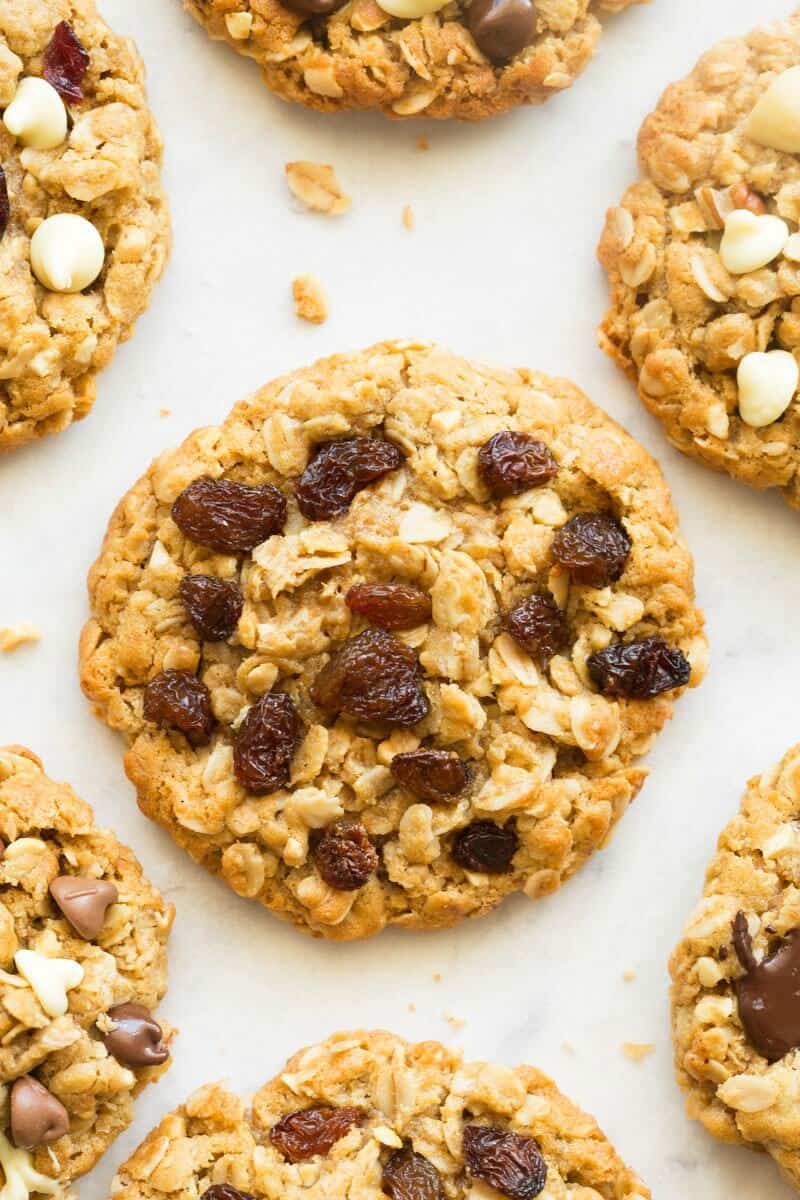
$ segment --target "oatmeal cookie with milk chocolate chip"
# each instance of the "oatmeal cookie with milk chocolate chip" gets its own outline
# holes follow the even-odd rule
[[[143,66],[132,41],[114,34],[97,13],[93,0],[17,0],[0,5],[0,276],[3,280],[3,303],[0,312],[0,452],[11,450],[37,437],[57,432],[87,415],[95,399],[96,374],[110,361],[119,342],[128,339],[164,266],[170,243],[168,207],[159,176],[163,145],[146,101]]]
[[[236,407],[221,427],[198,430],[176,451],[161,455],[117,507],[89,581],[92,613],[81,640],[82,685],[101,717],[128,740],[126,766],[142,808],[200,862],[235,889],[316,934],[344,940],[372,934],[389,923],[416,928],[444,926],[489,911],[509,892],[524,890],[532,899],[554,891],[604,841],[646,777],[639,760],[669,717],[678,691],[704,676],[707,648],[693,592],[692,566],[660,470],[647,453],[571,384],[533,372],[493,369],[417,343],[395,342],[325,360],[270,384]]]
[[[614,13],[643,0],[280,0],[185,0],[186,8],[214,39],[225,41],[239,53],[256,61],[266,84],[282,98],[328,112],[349,108],[376,109],[393,118],[420,116],[480,120],[522,105],[540,104],[571,85],[593,56],[602,31],[598,14]]]
[[[791,1184],[800,1191],[800,1121],[796,1095],[800,1082],[800,1006],[797,995],[800,966],[800,744],[774,768],[749,781],[739,813],[723,832],[706,877],[704,896],[686,926],[684,937],[672,956],[672,1012],[678,1082],[688,1093],[687,1110],[718,1138],[768,1151]]]
[[[608,214],[598,253],[610,280],[611,306],[600,330],[601,344],[637,382],[642,401],[661,422],[676,448],[757,488],[780,488],[788,503],[800,508],[800,402],[798,398],[800,340],[800,14],[755,31],[745,38],[723,41],[703,57],[688,78],[669,87],[639,133],[639,155],[643,177]]]
[[[565,1098],[547,1076],[530,1066],[510,1068],[463,1060],[460,1054],[433,1041],[411,1044],[387,1032],[336,1033],[333,1037],[293,1055],[282,1072],[255,1095],[250,1109],[218,1083],[200,1089],[156,1128],[120,1169],[114,1185],[116,1200],[243,1200],[317,1200],[356,1195],[368,1200],[452,1200],[482,1196],[526,1200],[649,1200],[650,1190],[620,1158],[594,1120]]]
[[[92,1167],[132,1119],[134,1097],[166,1069],[172,1032],[166,1024],[157,1025],[151,1013],[166,991],[166,946],[174,911],[145,878],[134,855],[109,832],[95,827],[91,809],[66,785],[50,781],[32,752],[13,746],[0,749],[0,1113],[0,1162],[8,1195],[56,1194]]]

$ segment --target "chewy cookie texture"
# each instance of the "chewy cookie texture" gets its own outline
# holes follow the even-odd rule
[[[459,1054],[432,1041],[413,1045],[385,1032],[342,1033],[293,1056],[282,1073],[256,1093],[249,1113],[239,1099],[217,1084],[200,1089],[181,1108],[164,1119],[120,1170],[114,1186],[115,1200],[158,1200],[166,1196],[207,1200],[294,1200],[299,1197],[388,1196],[393,1200],[497,1200],[535,1200],[646,1200],[652,1194],[619,1157],[593,1119],[572,1105],[546,1076],[531,1067],[508,1068],[462,1061]]]
[[[283,0],[186,0],[186,8],[211,34],[257,62],[267,85],[281,96],[327,112],[345,108],[378,109],[389,116],[482,119],[524,104],[539,104],[571,85],[593,55],[602,30],[597,14],[617,12],[640,0],[463,0]]]
[[[723,42],[706,54],[687,78],[669,87],[639,133],[639,157],[644,178],[625,192],[620,205],[609,211],[599,251],[611,285],[611,306],[600,331],[603,347],[637,380],[642,401],[661,420],[671,441],[681,450],[753,486],[780,489],[789,503],[800,508],[800,405],[798,401],[800,319],[800,12],[783,22],[756,30],[747,37]]]
[[[90,412],[95,396],[95,376],[111,359],[118,343],[129,337],[163,268],[169,246],[169,218],[159,173],[162,150],[160,137],[146,103],[143,66],[131,41],[114,34],[98,15],[92,0],[20,0],[0,5],[0,272],[3,282],[3,303],[0,315],[0,452],[11,450],[35,438],[61,430]]]
[[[721,835],[716,854],[707,872],[703,899],[687,923],[684,938],[671,958],[674,1039],[678,1080],[689,1093],[688,1110],[717,1137],[768,1151],[795,1189],[800,1190],[800,1126],[797,1104],[800,1028],[796,990],[800,965],[800,906],[797,887],[800,844],[800,746],[795,746],[775,768],[749,781],[740,812]]]
[[[134,855],[108,832],[94,827],[91,809],[66,786],[48,780],[37,757],[21,747],[0,748],[0,1018],[0,1163],[4,1176],[4,1195],[21,1200],[32,1194],[59,1194],[72,1180],[88,1171],[131,1121],[135,1095],[166,1068],[172,1034],[168,1026],[157,1024],[151,1012],[166,991],[166,944],[174,913],[143,875]]]
[[[669,717],[681,688],[701,681],[707,664],[703,619],[694,602],[692,566],[660,470],[644,450],[572,385],[534,372],[491,369],[426,345],[395,342],[328,359],[274,382],[237,406],[219,428],[202,429],[156,461],[117,507],[89,582],[92,613],[81,640],[82,685],[102,718],[129,741],[126,767],[142,808],[196,859],[235,889],[317,935],[343,939],[367,936],[392,923],[411,928],[441,927],[488,911],[513,890],[536,898],[556,890],[605,840],[646,777],[639,760]]]

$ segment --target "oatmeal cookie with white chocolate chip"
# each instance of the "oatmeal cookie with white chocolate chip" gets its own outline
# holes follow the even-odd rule
[[[721,43],[704,56],[689,77],[668,88],[639,133],[639,156],[644,178],[627,190],[620,205],[609,210],[598,253],[610,279],[611,306],[601,328],[601,344],[638,382],[640,396],[678,449],[757,488],[779,488],[790,505],[800,507],[800,403],[798,399],[800,339],[800,11],[787,20]]]
[[[717,1138],[768,1151],[790,1183],[800,1191],[800,1121],[796,1100],[800,1072],[800,1011],[797,1000],[797,981],[800,970],[800,903],[797,886],[800,845],[800,745],[793,747],[776,767],[749,781],[739,813],[720,836],[717,852],[707,872],[703,898],[687,923],[683,940],[672,955],[672,1016],[678,1081],[688,1093],[687,1110]]]
[[[259,64],[265,84],[283,98],[329,112],[347,108],[376,109],[393,118],[420,116],[480,120],[522,105],[538,105],[571,85],[593,56],[602,31],[598,13],[615,13],[640,0],[340,0],[185,0],[185,7],[210,34]]]
[[[639,445],[568,382],[527,371],[493,369],[414,342],[393,342],[325,360],[272,383],[236,407],[221,427],[198,430],[176,451],[162,455],[117,507],[89,581],[92,612],[81,641],[82,685],[104,720],[128,739],[126,766],[142,808],[200,862],[235,889],[316,934],[343,939],[370,935],[389,923],[414,928],[445,926],[490,910],[509,892],[524,890],[532,899],[554,891],[603,842],[645,780],[640,758],[671,714],[679,690],[702,679],[707,658],[702,615],[695,606],[691,557],[680,539],[669,493],[656,464]]]
[[[144,877],[135,856],[109,832],[95,827],[91,809],[66,785],[50,781],[32,752],[15,746],[0,749],[0,1161],[7,1195],[54,1194],[91,1168],[132,1119],[134,1097],[166,1069],[172,1033],[168,1026],[157,1024],[151,1012],[166,991],[166,946],[174,911]]]
[[[88,414],[95,399],[96,374],[110,361],[119,342],[129,338],[163,269],[170,243],[168,208],[159,175],[162,151],[160,136],[146,102],[143,65],[132,42],[113,33],[96,12],[93,0],[29,0],[0,5],[0,271],[4,284],[0,329],[0,452],[12,450],[33,439],[60,431]]]
[[[650,1190],[620,1158],[594,1120],[566,1099],[547,1076],[529,1066],[510,1068],[462,1060],[460,1054],[433,1041],[411,1044],[387,1032],[340,1033],[291,1057],[284,1070],[256,1094],[250,1110],[219,1083],[200,1089],[155,1129],[120,1170],[115,1181],[115,1200],[255,1200],[299,1200],[356,1195],[366,1200],[459,1200],[483,1196],[522,1200],[649,1200]]]

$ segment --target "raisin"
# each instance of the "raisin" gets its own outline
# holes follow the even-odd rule
[[[605,695],[636,699],[649,699],[666,691],[687,685],[691,671],[690,665],[680,648],[671,647],[660,638],[651,637],[627,642],[616,642],[590,656],[587,661],[590,677]]]
[[[395,755],[390,764],[390,771],[397,780],[421,798],[436,801],[462,793],[469,781],[469,770],[455,752],[433,749],[420,749],[415,751]]]
[[[294,487],[300,512],[309,520],[327,520],[346,512],[357,493],[372,482],[400,466],[403,460],[399,448],[387,440],[367,437],[355,437],[322,444]]]
[[[80,103],[84,98],[82,83],[90,63],[90,56],[67,21],[61,21],[56,27],[43,56],[43,77],[59,94],[65,102]]]
[[[368,721],[384,721],[406,726],[414,725],[428,714],[430,705],[420,679],[420,670],[415,651],[382,629],[369,629],[345,642],[318,675],[311,688],[312,699],[321,708]]]
[[[392,1153],[384,1166],[382,1176],[382,1190],[393,1200],[443,1200],[443,1189],[440,1175],[435,1166],[423,1156],[408,1148],[403,1148]]]
[[[8,226],[10,218],[10,205],[6,175],[4,170],[0,165],[0,239],[4,236]]]
[[[483,445],[478,454],[478,471],[493,496],[500,497],[515,495],[532,488],[541,486],[549,482],[558,472],[558,464],[545,444],[523,433],[506,430],[496,434]]]
[[[474,1178],[480,1179],[513,1200],[531,1200],[543,1191],[547,1177],[547,1165],[536,1139],[490,1126],[468,1125],[463,1130],[463,1149],[468,1172]]]
[[[312,840],[312,857],[322,879],[332,888],[342,891],[354,891],[364,886],[380,864],[378,855],[363,825],[339,822],[316,834]]]
[[[554,536],[551,548],[553,557],[557,563],[569,571],[574,582],[597,588],[601,588],[619,579],[623,572],[632,547],[631,541],[622,525],[613,517],[604,513],[582,512],[571,518]]]
[[[229,1184],[224,1183],[212,1185],[201,1194],[200,1200],[256,1200],[250,1193],[243,1192]]]
[[[503,874],[511,871],[513,858],[519,846],[519,839],[516,830],[515,821],[511,818],[504,827],[489,820],[477,820],[459,831],[454,840],[451,851],[454,861],[465,870],[490,874]]]
[[[362,1115],[359,1109],[352,1107],[335,1108],[327,1106],[320,1106],[294,1112],[281,1118],[270,1131],[270,1139],[289,1162],[295,1163],[307,1160],[317,1155],[327,1154],[335,1143],[347,1133],[352,1126],[360,1122]]]
[[[411,585],[384,583],[364,583],[351,587],[344,598],[350,610],[383,628],[391,630],[408,630],[425,623],[430,619],[432,611],[432,601],[425,592]]]
[[[533,594],[522,601],[506,614],[504,622],[506,629],[515,642],[533,658],[541,667],[545,667],[552,657],[566,648],[569,642],[569,629],[565,616],[552,598],[543,594]]]
[[[172,518],[184,535],[201,545],[224,554],[240,554],[248,552],[272,535],[282,532],[287,514],[286,500],[279,490],[271,485],[256,487],[225,479],[215,479],[205,476],[194,480],[176,499],[172,508]]]
[[[178,593],[191,622],[201,638],[210,641],[222,641],[230,637],[235,630],[243,607],[243,598],[238,585],[210,575],[190,574],[182,579]]]
[[[302,726],[295,707],[290,697],[283,693],[268,693],[249,709],[234,738],[234,773],[240,784],[250,792],[257,794],[267,794],[275,791],[289,782],[291,761],[300,739]]]
[[[201,679],[188,670],[168,669],[154,677],[144,688],[143,705],[144,718],[163,727],[171,727],[180,730],[194,746],[208,742],[214,723],[209,690]]]

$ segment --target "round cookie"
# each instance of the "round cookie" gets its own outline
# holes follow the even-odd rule
[[[55,1194],[92,1167],[132,1119],[134,1097],[166,1069],[172,1030],[156,1023],[150,1012],[166,991],[166,943],[175,912],[144,877],[134,855],[109,832],[94,827],[92,811],[68,786],[50,781],[32,752],[14,746],[0,749],[0,1027],[0,1159],[8,1195]]]
[[[798,899],[798,867],[800,855],[800,745],[793,748],[775,768],[749,781],[739,813],[723,832],[706,877],[704,897],[687,923],[684,937],[671,958],[672,1012],[678,1081],[689,1094],[687,1108],[715,1137],[769,1151],[793,1187],[800,1191],[800,1122],[796,1099],[800,1068],[800,1015],[797,1002],[797,975],[800,968],[800,903]]]
[[[15,0],[0,7],[0,275],[5,282],[0,318],[0,452],[11,450],[37,437],[60,431],[88,414],[95,399],[95,376],[111,359],[119,342],[128,339],[164,266],[170,243],[168,208],[159,173],[162,151],[160,136],[146,104],[143,65],[132,42],[113,33],[97,14],[93,0]]]
[[[602,29],[597,12],[617,12],[640,0],[578,0],[571,4],[545,4],[531,0],[383,0],[264,0],[186,0],[186,8],[210,34],[258,63],[266,85],[282,97],[327,112],[349,108],[376,109],[393,118],[417,116],[479,120],[525,104],[539,104],[571,85],[594,54]]]
[[[431,1041],[412,1045],[387,1032],[340,1033],[291,1057],[283,1072],[256,1093],[249,1113],[242,1101],[217,1083],[199,1090],[156,1128],[118,1172],[114,1194],[122,1200],[160,1200],[168,1194],[176,1200],[240,1200],[243,1194],[256,1200],[292,1200],[353,1194],[368,1200],[384,1199],[448,1200],[484,1196],[530,1200],[539,1195],[556,1200],[645,1200],[652,1194],[619,1157],[595,1122],[566,1099],[547,1076],[531,1067],[506,1068],[462,1060],[459,1053]]]
[[[691,557],[680,539],[669,494],[655,461],[573,385],[534,372],[493,369],[418,343],[394,342],[325,360],[272,383],[236,407],[221,427],[198,430],[176,451],[163,454],[118,505],[89,581],[92,613],[80,643],[82,686],[103,719],[129,740],[126,767],[143,809],[199,861],[235,888],[314,933],[340,939],[367,936],[389,923],[416,928],[446,926],[490,910],[508,893],[523,889],[532,899],[554,891],[604,841],[646,777],[638,761],[671,713],[677,688],[702,680],[707,657],[702,614],[695,608]]]
[[[747,37],[723,42],[705,55],[687,78],[668,88],[639,133],[639,157],[644,178],[626,191],[620,206],[609,210],[598,253],[610,279],[611,306],[600,330],[601,345],[637,380],[641,398],[678,449],[757,488],[780,488],[790,505],[800,506],[800,411],[797,364],[800,359],[800,87],[800,16],[800,12],[783,22],[756,30]]]

